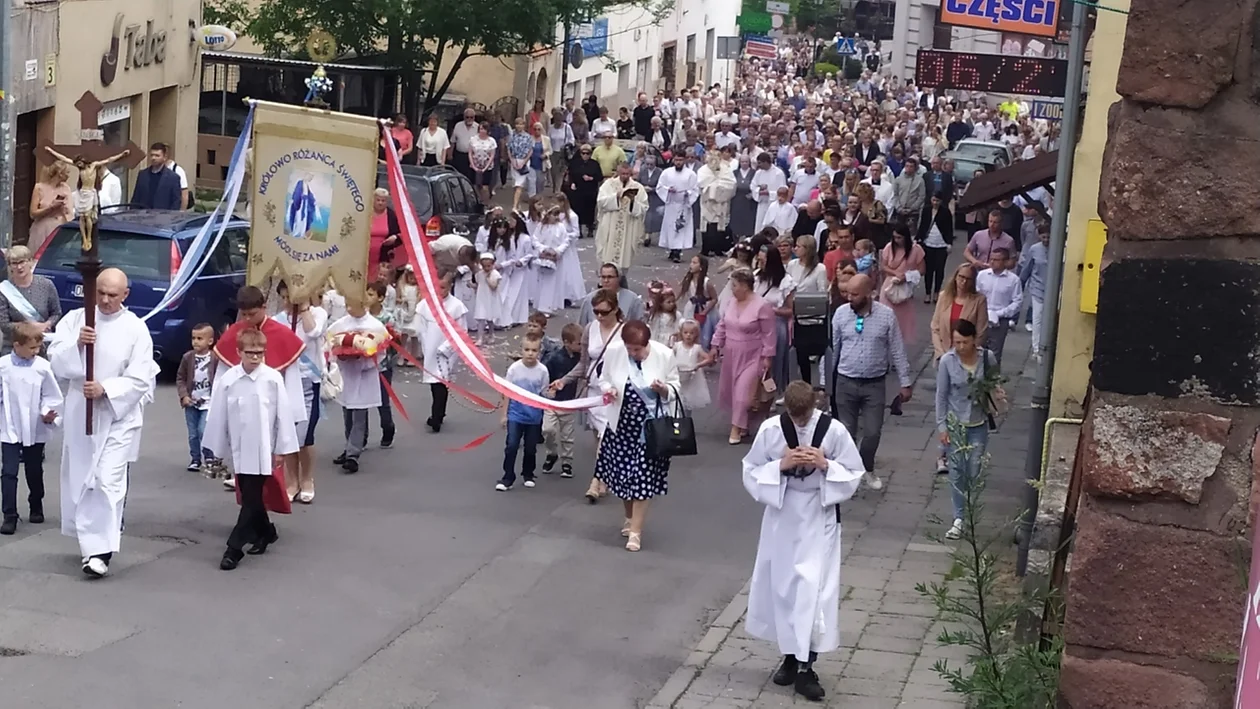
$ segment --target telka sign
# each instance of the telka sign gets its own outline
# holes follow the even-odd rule
[[[112,84],[117,75],[119,60],[125,45],[125,54],[123,64],[124,70],[139,69],[155,64],[163,64],[165,56],[167,34],[166,30],[154,28],[154,20],[147,20],[145,25],[135,24],[127,26],[123,29],[124,15],[120,12],[116,17],[110,43],[109,51],[102,57],[100,71],[101,84],[106,87]]]
[[[1056,37],[1060,0],[942,0],[940,7],[940,23],[1019,34]]]

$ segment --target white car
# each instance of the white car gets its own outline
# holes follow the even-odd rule
[[[1014,163],[1015,157],[1009,146],[1000,141],[988,141],[970,138],[961,140],[953,149],[955,153],[978,162],[993,164],[1004,167]]]

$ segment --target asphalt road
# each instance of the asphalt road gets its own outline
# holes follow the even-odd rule
[[[741,588],[752,566],[761,513],[739,485],[739,449],[726,445],[729,419],[714,407],[695,413],[702,455],[674,461],[668,495],[655,502],[649,514],[641,553],[627,553],[618,532],[623,518],[617,500],[590,506],[582,496],[593,464],[593,440],[580,431],[575,479],[544,476],[536,489],[492,490],[501,469],[502,437],[463,454],[445,452],[497,427],[498,419],[452,403],[447,424],[440,435],[426,432],[428,391],[411,372],[395,380],[415,425],[403,423],[393,450],[369,449],[356,476],[335,472],[330,462],[342,445],[339,411],[319,425],[317,502],[278,520],[281,539],[264,557],[249,557],[231,574],[216,568],[238,507],[218,483],[186,471],[186,435],[173,386],[164,384],[146,414],[141,460],[133,467],[123,548],[106,580],[88,581],[81,575],[76,543],[58,534],[58,445],[48,449],[48,524],[21,526],[16,536],[0,538],[0,681],[7,706],[58,709],[86,703],[101,709],[176,707],[216,709],[342,708],[629,709],[644,704],[688,655],[707,625]],[[657,276],[677,282],[683,271],[656,249],[641,255],[632,277],[638,284]],[[490,347],[497,362],[518,345],[519,329]],[[583,264],[593,268],[593,241],[582,241]]]
[[[343,476],[329,462],[341,449],[339,412],[319,425],[317,502],[279,520],[281,539],[264,557],[249,557],[231,574],[216,568],[238,507],[218,483],[186,471],[186,435],[173,386],[164,384],[146,414],[141,458],[132,470],[124,544],[107,579],[91,583],[81,575],[76,543],[58,534],[58,444],[48,451],[48,523],[21,526],[16,536],[0,538],[0,678],[6,705],[52,709],[88,702],[100,708],[476,707],[629,708],[647,700],[682,661],[707,624],[741,587],[752,564],[759,513],[738,484],[740,450],[725,444],[726,421],[712,410],[697,413],[703,455],[674,463],[669,494],[651,508],[640,554],[623,549],[620,504],[611,500],[591,507],[582,496],[593,461],[590,435],[580,435],[576,478],[543,477],[538,487],[497,494],[492,487],[501,470],[502,437],[466,453],[445,452],[497,427],[497,415],[479,414],[452,402],[447,426],[436,436],[423,428],[430,396],[412,373],[397,382],[415,425],[403,424],[393,450],[368,450],[359,475]],[[658,266],[674,281],[681,272],[651,251],[635,279],[651,277]],[[517,345],[511,334],[492,347],[499,355]],[[593,261],[593,241],[582,241],[584,261]]]

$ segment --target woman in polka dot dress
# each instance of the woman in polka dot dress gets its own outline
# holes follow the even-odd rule
[[[645,423],[655,416],[658,401],[667,412],[673,410],[680,385],[679,374],[672,350],[661,343],[652,341],[650,329],[642,321],[632,320],[622,325],[621,334],[624,346],[607,356],[599,381],[601,389],[611,401],[607,406],[608,425],[600,445],[594,475],[605,484],[611,493],[622,499],[625,513],[622,536],[627,538],[626,550],[636,552],[640,549],[643,524],[649,501],[656,496],[666,494],[670,459],[652,457],[646,453]]]

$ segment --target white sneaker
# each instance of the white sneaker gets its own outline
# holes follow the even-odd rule
[[[234,477],[228,477],[223,482],[223,486],[225,490],[232,491],[236,490],[236,486]]]
[[[495,490],[497,491],[504,492],[509,490],[509,486],[505,485],[505,484],[500,482],[495,485]]]
[[[945,537],[948,540],[958,540],[961,538],[963,529],[962,526],[963,524],[961,519],[955,519],[950,529],[946,532]]]
[[[88,576],[92,578],[102,578],[108,574],[108,566],[105,561],[99,558],[94,557],[88,559],[84,564],[82,568],[83,572]]]
[[[1026,323],[1025,326],[1025,330],[1030,333],[1031,333],[1033,328],[1031,323]]]
[[[872,472],[866,472],[863,478],[866,484],[870,489],[878,491],[884,489],[884,482],[878,475]]]
[[[778,398],[774,403],[775,407],[780,407],[784,406],[785,401],[784,398]]]
[[[526,488],[533,488],[537,485],[534,479],[528,479],[523,482],[523,486]]]

